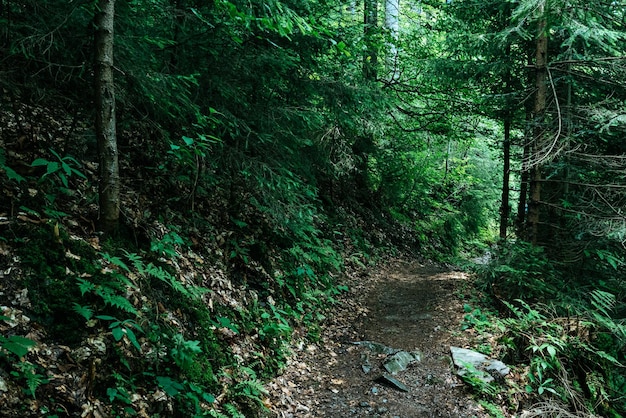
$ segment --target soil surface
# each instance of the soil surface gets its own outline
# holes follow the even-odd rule
[[[485,417],[489,416],[472,398],[468,390],[454,373],[450,353],[450,346],[467,347],[471,336],[459,330],[463,316],[463,305],[458,291],[468,284],[468,275],[431,264],[414,261],[393,260],[374,273],[353,277],[350,291],[330,314],[318,344],[302,344],[294,349],[294,354],[285,372],[268,385],[273,410],[278,418],[342,417],[378,417],[401,418],[434,417]],[[420,353],[421,360],[409,365],[407,369],[391,376],[405,386],[406,392],[398,389],[388,382],[377,380],[385,371],[381,365],[390,355],[375,353],[364,344],[353,344],[359,341],[372,341],[394,349]]]

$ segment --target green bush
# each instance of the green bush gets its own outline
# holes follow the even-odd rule
[[[481,290],[502,300],[509,301],[517,299],[523,299],[527,301],[550,300],[556,297],[564,286],[564,281],[554,262],[548,259],[544,252],[543,248],[521,241],[503,243],[498,246],[488,264],[477,267],[477,284]]]

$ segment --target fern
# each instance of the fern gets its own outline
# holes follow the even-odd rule
[[[95,293],[102,298],[105,304],[114,307],[118,308],[125,312],[136,315],[139,313],[134,306],[124,297],[120,295],[114,293],[114,289],[107,287],[98,287]]]
[[[101,255],[104,259],[112,264],[117,266],[130,273],[130,269],[119,257],[113,256],[107,253],[101,253]]]
[[[590,293],[591,301],[592,306],[606,317],[611,317],[610,312],[614,309],[616,302],[616,298],[614,294],[600,290],[596,289]]]
[[[75,302],[74,301],[73,306],[74,311],[81,315],[83,317],[88,321],[93,317],[94,312],[92,308],[88,306],[83,306]]]
[[[231,418],[246,418],[242,413],[238,411],[237,407],[234,405],[229,403],[224,405],[224,410],[229,414]]]
[[[141,256],[135,253],[127,252],[129,251],[124,251],[124,253],[125,257],[129,260],[140,275],[145,275],[146,273],[145,263],[143,261]]]
[[[87,293],[93,292],[96,288],[95,284],[82,278],[77,278],[77,280],[79,284],[79,290],[81,291],[81,295],[83,295],[83,296]]]
[[[231,418],[215,410],[211,410],[208,414],[210,414],[207,416],[214,418]]]
[[[38,387],[42,384],[48,382],[44,375],[37,373],[37,366],[27,361],[22,361],[24,362],[17,363],[16,367],[19,371],[14,371],[10,373],[16,377],[20,377],[24,379],[27,387],[26,392],[34,398],[35,400],[36,396],[35,394]]]

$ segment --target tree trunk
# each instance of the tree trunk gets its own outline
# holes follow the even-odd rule
[[[96,133],[98,145],[99,163],[99,185],[100,227],[105,233],[112,234],[116,232],[119,226],[120,200],[120,183],[116,132],[115,99],[113,71],[114,17],[115,0],[99,0],[95,17],[95,69]]]
[[[545,128],[544,121],[546,107],[547,87],[547,61],[548,41],[546,29],[547,21],[543,17],[538,24],[538,32],[536,44],[535,71],[536,81],[536,90],[533,114],[533,140],[532,155],[530,156],[533,167],[530,184],[530,196],[528,220],[529,224],[530,242],[537,245],[538,240],[540,217],[541,188],[542,174],[541,166],[546,150],[543,149]],[[540,13],[544,13],[544,5],[540,5]]]
[[[504,91],[507,98],[505,105],[503,120],[504,139],[503,142],[503,180],[501,194],[500,221],[499,236],[501,240],[505,241],[507,237],[508,222],[510,209],[510,159],[512,118],[513,117],[510,100],[508,97],[512,92],[512,79],[510,66],[508,67],[503,76],[504,86]],[[505,49],[505,59],[510,62],[511,54],[511,46],[507,45]]]
[[[390,41],[388,45],[389,51],[388,61],[390,69],[394,69],[397,56],[397,49],[396,42],[398,37],[399,27],[399,14],[400,0],[385,0],[385,27],[390,35]]]
[[[525,142],[523,148],[522,166],[520,178],[520,189],[516,220],[516,232],[518,237],[524,239],[528,239],[525,229],[527,210],[528,189],[530,178],[528,164],[528,160],[530,157],[530,143],[528,140],[528,135],[525,135]],[[528,121],[532,118],[528,117]]]
[[[504,131],[503,154],[503,177],[501,201],[500,216],[500,223],[499,236],[502,241],[506,240],[509,214],[509,200],[510,162],[510,147],[511,143],[510,139],[511,127],[512,124],[510,112],[507,111],[504,120]]]
[[[374,36],[378,22],[378,7],[377,0],[364,0],[364,35],[366,47],[363,63],[363,67],[364,79],[374,81],[377,77],[376,65],[377,67],[377,54]]]

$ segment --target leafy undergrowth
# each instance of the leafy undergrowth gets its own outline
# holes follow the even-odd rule
[[[465,305],[465,329],[477,336],[477,349],[510,365],[512,370],[506,379],[487,384],[478,379],[467,378],[486,407],[492,409],[494,416],[619,417],[626,415],[626,406],[623,395],[626,391],[626,321],[624,317],[624,284],[616,270],[606,272],[611,279],[604,279],[600,273],[591,277],[574,276],[570,271],[569,281],[562,277],[564,269],[557,270],[542,250],[519,242],[498,247],[490,262],[477,270],[477,283],[484,295]],[[597,259],[596,272],[600,263],[603,259]]]
[[[18,142],[17,115],[7,112],[0,114],[6,128],[0,144],[0,267],[0,407],[4,416],[25,417],[109,417],[118,416],[253,417],[266,415],[267,394],[261,383],[276,374],[285,364],[292,337],[315,340],[319,335],[318,325],[337,294],[347,289],[336,280],[346,268],[358,268],[372,262],[374,249],[389,239],[385,227],[364,227],[366,221],[349,205],[340,205],[327,213],[305,201],[295,203],[288,218],[274,219],[268,209],[251,198],[229,213],[217,187],[211,202],[188,190],[187,177],[163,179],[145,167],[130,171],[132,154],[120,164],[142,181],[127,180],[123,193],[124,228],[118,237],[104,238],[94,225],[97,215],[96,164],[55,151],[67,147],[63,137],[87,135],[89,127],[70,123],[63,115],[52,115],[48,109],[29,109],[40,116],[37,132],[49,132],[32,145]],[[164,164],[180,163],[180,155],[169,154]],[[192,205],[179,196],[193,195]]]

